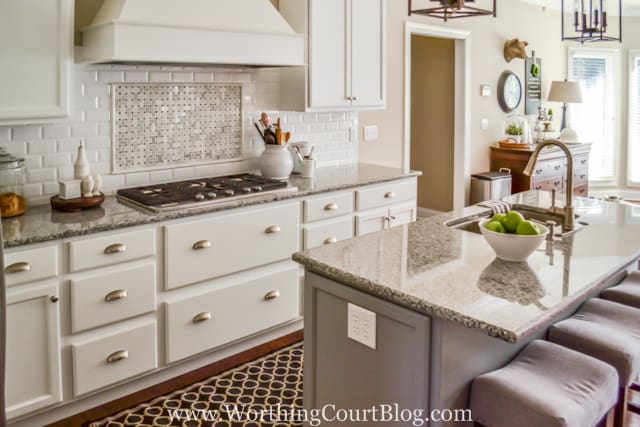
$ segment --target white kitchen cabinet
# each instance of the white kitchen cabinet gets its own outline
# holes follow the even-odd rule
[[[386,104],[386,0],[280,0],[280,11],[296,31],[306,33],[308,37],[308,69],[286,69],[281,71],[281,100],[280,109],[319,111],[370,109],[384,108]]]
[[[402,204],[391,206],[387,208],[375,209],[359,213],[356,217],[356,236],[359,236],[410,223],[416,220],[417,210],[415,200]]]
[[[72,70],[73,22],[73,0],[3,0],[0,5],[0,76],[0,124],[37,122],[43,119],[69,116],[70,75]]]
[[[7,354],[6,367],[7,413],[9,419],[25,414],[61,401],[62,397],[58,290],[56,284],[46,284],[39,286],[22,286],[9,289],[7,293]]]

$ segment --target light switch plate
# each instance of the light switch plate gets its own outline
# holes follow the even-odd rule
[[[491,85],[487,84],[483,84],[482,86],[481,84],[481,96],[484,97],[490,97],[491,95]]]
[[[371,125],[369,126],[365,126],[364,129],[364,141],[368,142],[377,140],[378,138],[378,126],[376,125]]]
[[[481,130],[486,131],[489,129],[489,121],[487,118],[483,118],[481,121]]]
[[[376,350],[376,313],[365,309],[354,304],[348,303],[348,338],[360,343],[372,349]]]

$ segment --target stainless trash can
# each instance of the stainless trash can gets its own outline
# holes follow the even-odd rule
[[[511,190],[512,186],[511,170],[502,167],[498,172],[485,172],[472,175],[471,179],[470,200],[471,205],[479,203],[483,201],[492,200],[498,200],[512,194]]]

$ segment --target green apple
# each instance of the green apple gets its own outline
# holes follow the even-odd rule
[[[495,213],[491,219],[491,221],[496,221],[502,223],[505,219],[507,216],[507,214],[503,213],[497,213],[496,215]]]
[[[528,220],[525,220],[520,223],[517,227],[516,234],[519,235],[536,235],[540,234],[540,232],[536,224]]]
[[[507,233],[515,233],[519,224],[525,220],[523,216],[519,212],[515,211],[510,211],[502,222],[503,225]]]
[[[505,233],[505,229],[502,223],[498,221],[493,221],[493,220],[489,222],[483,226],[488,230],[499,233]]]

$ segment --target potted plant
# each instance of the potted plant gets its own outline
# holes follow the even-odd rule
[[[515,123],[512,123],[507,126],[505,130],[505,134],[507,135],[507,139],[513,140],[516,143],[521,143],[522,139],[523,132],[523,128]]]

